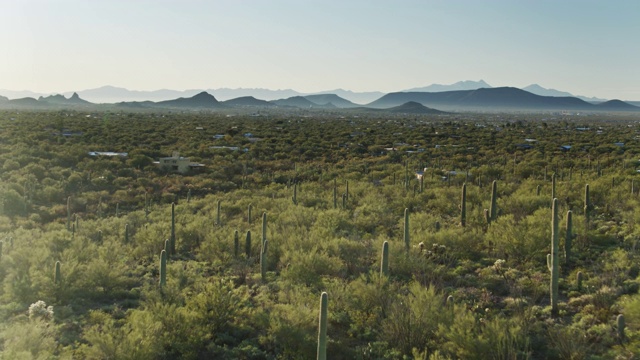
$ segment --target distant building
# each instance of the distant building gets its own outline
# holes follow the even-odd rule
[[[520,149],[526,150],[534,148],[534,146],[530,144],[516,144],[515,146]]]
[[[121,153],[117,152],[102,152],[92,151],[87,153],[91,156],[100,156],[117,157],[115,156],[123,157],[127,157],[128,155],[128,153],[124,152]]]
[[[191,163],[189,158],[181,157],[178,152],[174,152],[171,157],[160,158],[158,162],[159,166],[164,169],[176,172],[183,173],[187,173],[190,169],[195,168],[200,168],[204,166],[203,164]]]

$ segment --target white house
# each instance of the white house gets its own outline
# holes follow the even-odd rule
[[[180,157],[178,152],[174,152],[171,157],[165,157],[159,159],[159,166],[162,168],[177,172],[184,173],[189,172],[191,164],[189,158]]]

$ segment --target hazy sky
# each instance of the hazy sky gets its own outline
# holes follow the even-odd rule
[[[341,88],[356,91],[397,91],[436,83],[448,84],[463,80],[484,80],[493,86],[525,86],[534,83],[580,95],[640,101],[640,0],[441,0],[254,0],[126,0],[0,0],[0,88],[44,92],[65,92],[111,85],[137,90],[174,89],[180,90],[230,87],[286,89],[310,92]]]

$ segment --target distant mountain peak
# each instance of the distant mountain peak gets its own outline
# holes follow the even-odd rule
[[[217,101],[214,96],[205,91],[203,91],[193,96],[192,99],[197,100],[206,100],[210,101],[212,100],[216,102],[218,102]]]
[[[158,102],[157,101],[156,105],[169,107],[184,107],[205,108],[209,108],[221,106],[216,98],[212,95],[205,91],[202,91],[191,97],[182,97],[177,99]]]
[[[537,84],[532,84],[528,86],[521,89],[536,95],[544,96],[561,97],[573,97],[574,95],[570,93],[561,91],[555,89],[545,88]]]
[[[607,99],[603,99],[594,97],[589,97],[578,95],[574,95],[571,93],[554,89],[546,88],[538,84],[532,84],[528,86],[521,89],[534,94],[542,96],[563,97],[575,97],[588,102],[603,102]]]
[[[420,114],[443,114],[444,112],[428,107],[427,107],[420,103],[415,101],[409,101],[405,103],[398,106],[386,109],[387,111],[397,113]]]
[[[77,93],[73,93],[71,97],[67,99],[64,95],[60,94],[51,95],[47,96],[40,96],[38,99],[39,102],[41,102],[58,105],[86,105],[90,104],[90,103],[80,98]]]
[[[403,92],[444,92],[449,91],[472,90],[476,90],[482,88],[492,88],[492,86],[487,83],[482,79],[478,81],[467,80],[458,82],[448,85],[438,84],[434,84],[424,87],[415,88],[406,90]]]

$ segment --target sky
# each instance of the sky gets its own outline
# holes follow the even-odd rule
[[[484,80],[493,86],[524,87],[533,83],[579,95],[609,99],[640,100],[640,1],[634,0],[240,0],[0,0],[0,89],[25,90],[46,93],[77,91],[111,85],[135,90],[245,88],[292,89],[306,93],[337,89],[391,92],[435,84],[450,84],[463,80]]]

